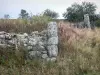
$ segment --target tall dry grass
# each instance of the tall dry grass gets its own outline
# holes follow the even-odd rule
[[[99,39],[100,35],[100,29],[96,28],[95,30],[88,29],[84,29],[72,28],[68,26],[66,26],[65,24],[61,24],[59,25],[60,33],[59,31],[60,35],[59,33],[60,37],[60,57],[62,57],[63,61],[65,64],[69,62],[65,62],[70,60],[69,64],[70,63],[72,63],[73,66],[69,67],[70,69],[71,67],[70,71],[74,73],[73,75],[99,75],[100,73],[99,74],[100,70],[100,37]],[[71,75],[70,73],[69,75]]]
[[[27,32],[25,33],[30,33],[34,31],[41,31],[45,29],[48,23],[48,22],[52,20],[50,17],[40,15],[37,15],[33,16],[30,20],[24,19],[0,19],[0,31],[13,32],[18,33],[22,33]]]

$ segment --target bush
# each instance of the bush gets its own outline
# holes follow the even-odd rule
[[[97,27],[100,27],[100,19],[96,21],[95,24]]]

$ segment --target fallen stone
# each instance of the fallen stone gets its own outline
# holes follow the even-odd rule
[[[49,62],[53,61],[51,62],[54,62],[58,59],[55,57],[51,57],[53,58],[47,58],[47,61]]]

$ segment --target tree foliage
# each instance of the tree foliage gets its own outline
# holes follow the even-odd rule
[[[78,4],[76,3],[72,4],[72,6],[67,8],[65,14],[64,12],[63,17],[69,19],[67,20],[75,22],[82,21],[84,17],[84,14],[94,15],[96,10],[96,5],[94,3],[86,2],[82,2],[82,4]]]
[[[44,15],[48,16],[52,18],[58,18],[59,16],[60,15],[56,12],[49,9],[46,9],[43,14]]]
[[[30,16],[29,15],[26,10],[22,9],[21,8],[20,17],[20,18],[25,19],[26,19]]]
[[[4,19],[9,19],[10,17],[10,15],[9,14],[5,14],[4,17]]]

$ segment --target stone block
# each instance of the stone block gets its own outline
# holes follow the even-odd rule
[[[29,58],[41,57],[41,52],[37,51],[30,51],[28,57],[29,55]]]
[[[58,54],[58,49],[57,45],[49,45],[51,46],[47,46],[49,57],[56,57]]]
[[[46,54],[42,54],[42,58],[45,59],[49,56]]]
[[[52,36],[58,36],[58,28],[56,22],[51,22],[48,24],[47,31],[48,38]]]
[[[49,61],[52,62],[50,61],[54,62],[58,59],[55,57],[51,57],[53,58],[47,58],[48,63]]]
[[[48,39],[48,43],[46,44],[50,45],[54,45],[52,44],[57,45],[58,43],[58,36],[56,37],[52,37]]]

